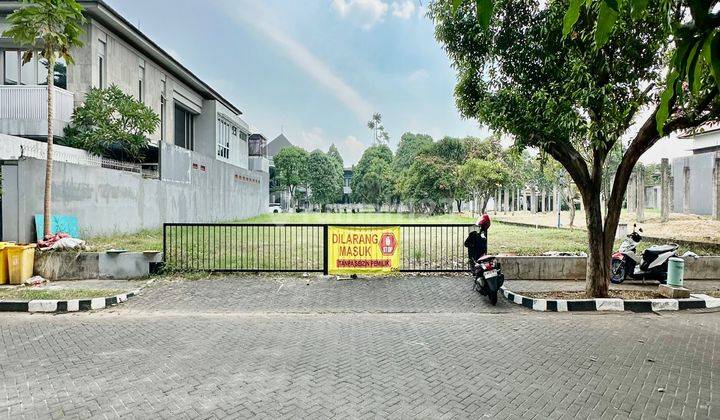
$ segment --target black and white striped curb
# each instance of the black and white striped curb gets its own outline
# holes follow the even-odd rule
[[[73,312],[95,310],[101,309],[119,304],[124,302],[138,294],[140,289],[133,291],[108,297],[104,297],[87,299],[54,300],[9,301],[0,301],[0,312],[21,312],[42,313],[65,312]]]
[[[691,294],[691,298],[683,299],[661,299],[625,300],[616,298],[564,300],[552,299],[540,299],[530,298],[510,291],[503,287],[501,290],[504,296],[510,301],[536,311],[556,312],[579,311],[621,311],[644,312],[671,311],[690,309],[697,309],[716,308],[720,307],[720,298],[716,298],[703,294]]]

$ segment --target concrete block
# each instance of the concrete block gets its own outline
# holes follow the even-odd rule
[[[57,309],[57,300],[33,300],[28,303],[28,312],[55,312]]]
[[[658,287],[660,292],[664,297],[673,299],[686,298],[690,298],[690,290],[686,288],[682,287],[673,286],[664,284],[662,284]]]
[[[540,311],[546,311],[547,309],[547,300],[543,299],[535,299],[533,302],[533,310]]]
[[[95,299],[91,299],[91,309],[95,310],[96,309],[100,309],[105,308],[106,304],[105,298],[93,298]]]
[[[596,311],[624,311],[624,304],[622,299],[606,298],[608,299],[595,299],[596,305]]]
[[[150,262],[158,262],[162,261],[162,253],[147,254],[135,252],[128,252],[119,254],[99,253],[99,268],[100,274],[103,278],[122,279],[128,279],[146,277],[150,275]]]
[[[67,311],[70,312],[75,312],[79,311],[79,300],[68,300],[67,303]]]
[[[679,304],[677,300],[671,299],[653,299],[651,301],[652,311],[661,311],[672,310],[674,311],[679,310]]]

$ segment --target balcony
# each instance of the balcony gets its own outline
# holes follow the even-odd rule
[[[0,133],[24,137],[47,137],[47,120],[48,116],[47,95],[47,86],[31,86],[1,85],[0,90]],[[54,134],[62,137],[64,128],[71,120],[74,108],[74,98],[72,92],[56,87],[54,91]]]

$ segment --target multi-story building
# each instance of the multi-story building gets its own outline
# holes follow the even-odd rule
[[[75,107],[82,103],[90,88],[106,88],[114,84],[152,109],[160,116],[160,125],[150,137],[149,163],[160,167],[155,180],[133,170],[134,165],[107,165],[103,160],[74,149],[59,147],[57,151],[58,171],[55,208],[57,212],[77,215],[87,234],[99,234],[158,226],[161,222],[230,220],[254,215],[267,210],[268,172],[267,159],[249,159],[249,126],[243,119],[241,110],[156,44],[102,0],[79,0],[87,18],[82,38],[84,45],[71,51],[75,64],[69,66],[61,60],[55,67],[55,135],[61,139]],[[3,167],[3,238],[8,239],[30,240],[29,217],[42,209],[42,189],[38,178],[42,178],[41,162],[29,163],[33,158],[44,159],[44,144],[33,144],[33,140],[43,141],[47,135],[47,89],[45,79],[47,62],[36,57],[25,65],[20,58],[28,46],[17,45],[9,38],[0,38],[0,136],[0,158],[7,162]],[[10,27],[5,17],[19,6],[19,2],[0,0],[0,33]],[[101,191],[125,192],[124,203],[98,196]],[[127,219],[120,221],[106,216],[116,210],[131,211]],[[88,191],[87,196],[63,197],[62,190]],[[123,173],[96,173],[111,166],[126,169]],[[79,174],[77,178],[70,176],[70,172]],[[108,208],[97,208],[107,202]]]

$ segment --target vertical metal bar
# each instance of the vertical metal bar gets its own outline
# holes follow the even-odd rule
[[[329,270],[328,263],[328,225],[324,225],[323,228],[323,273],[324,275],[328,275]]]

